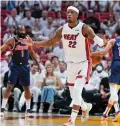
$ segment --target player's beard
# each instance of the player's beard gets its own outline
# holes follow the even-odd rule
[[[22,33],[18,32],[17,34],[18,38],[24,38],[22,39],[26,38],[26,34],[24,33]]]
[[[68,23],[72,23],[72,22],[69,18],[68,21],[67,19]]]

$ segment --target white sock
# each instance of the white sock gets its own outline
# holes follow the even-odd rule
[[[72,109],[71,118],[73,121],[74,124],[77,117],[79,111],[75,110]]]
[[[2,108],[4,108],[5,109],[8,99],[3,98],[2,103]]]
[[[119,105],[120,104],[116,103],[114,105],[115,112],[118,112],[119,110]]]
[[[31,99],[27,99],[26,102],[26,110],[30,109],[30,105]]]

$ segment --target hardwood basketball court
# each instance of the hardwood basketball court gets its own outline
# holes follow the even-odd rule
[[[1,118],[1,124],[0,126],[62,126],[63,123],[67,122],[67,121],[69,117],[70,116],[55,114],[34,114],[34,116],[30,118],[25,118],[24,113],[5,113],[5,119]],[[108,121],[101,121],[101,117],[95,116],[90,116],[90,118],[85,124],[81,124],[80,117],[77,118],[76,122],[76,126],[120,126],[120,121],[118,122],[112,122],[112,118],[109,118]]]

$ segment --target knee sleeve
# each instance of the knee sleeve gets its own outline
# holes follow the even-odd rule
[[[118,103],[118,96],[117,89],[117,85],[110,85],[110,91],[111,97],[110,95],[110,100],[113,102],[117,101]]]
[[[81,78],[79,80],[79,78],[75,80],[75,85],[73,89],[73,97],[74,95],[73,100],[73,104],[78,105],[82,106],[81,105],[83,100],[82,97],[82,91],[85,84],[85,78],[83,77]]]

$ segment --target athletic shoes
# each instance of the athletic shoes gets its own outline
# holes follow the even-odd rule
[[[119,111],[115,113],[115,116],[113,120],[111,121],[116,122],[120,119],[120,111]]]
[[[87,109],[85,113],[85,116],[82,112],[81,118],[81,122],[84,123],[89,119],[89,113],[92,108],[92,104],[91,103],[87,103]]]
[[[108,116],[104,114],[103,115],[101,118],[102,121],[106,121],[108,118]]]
[[[27,109],[25,115],[25,117],[29,117],[33,116],[31,110],[29,109]]]
[[[1,108],[0,117],[4,117],[4,115],[5,109],[3,108]]]
[[[75,126],[75,124],[72,120],[71,118],[70,118],[67,123],[66,123],[61,126]]]

